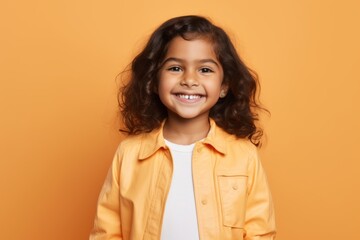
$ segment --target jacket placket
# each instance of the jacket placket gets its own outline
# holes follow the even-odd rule
[[[217,205],[216,194],[214,186],[214,178],[213,174],[214,170],[214,165],[212,161],[215,161],[207,151],[210,151],[205,146],[200,143],[196,145],[193,154],[192,164],[193,178],[198,224],[200,239],[220,239],[219,224]]]
[[[160,238],[162,227],[162,221],[166,202],[166,198],[169,191],[169,187],[171,183],[172,171],[172,166],[171,157],[169,151],[165,151],[163,157],[156,185],[154,194],[152,200],[148,219],[144,235],[144,240],[159,240]]]

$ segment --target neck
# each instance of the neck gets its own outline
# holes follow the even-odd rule
[[[169,116],[165,123],[163,131],[164,138],[171,142],[178,144],[184,145],[188,145],[205,138],[207,135],[210,128],[210,125],[208,116],[204,116],[203,118],[191,119],[176,118]]]

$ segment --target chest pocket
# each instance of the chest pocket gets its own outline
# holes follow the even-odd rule
[[[247,197],[247,181],[248,177],[245,175],[218,175],[217,179],[218,179],[220,198],[222,211],[223,223],[225,226],[237,228],[243,228],[244,224],[245,214],[246,201]]]

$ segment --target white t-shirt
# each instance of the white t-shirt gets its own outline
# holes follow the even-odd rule
[[[198,240],[199,237],[195,202],[192,173],[192,154],[195,144],[187,145],[178,145],[165,140],[166,145],[170,148],[173,162],[173,173],[172,180],[166,203],[163,221],[161,239],[164,240]]]

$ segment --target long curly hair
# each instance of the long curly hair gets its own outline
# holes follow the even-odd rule
[[[173,18],[165,22],[154,31],[143,50],[135,57],[131,64],[131,73],[129,82],[120,88],[118,98],[125,129],[121,130],[129,134],[137,134],[145,132],[149,132],[159,127],[163,121],[167,116],[167,110],[160,100],[156,92],[158,84],[158,73],[161,67],[171,40],[178,36],[188,41],[198,38],[205,38],[211,41],[218,59],[223,68],[224,76],[223,83],[227,85],[229,89],[226,97],[220,98],[210,111],[209,116],[215,120],[216,124],[227,132],[241,138],[247,138],[258,147],[263,131],[255,124],[258,119],[258,110],[265,110],[259,103],[257,95],[260,87],[258,80],[257,74],[246,66],[239,56],[230,39],[223,29],[213,24],[206,18],[199,16],[190,15]]]

